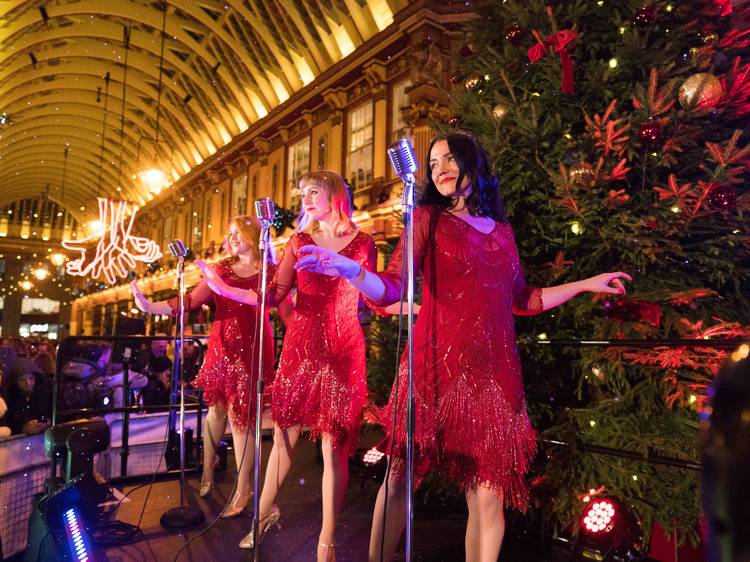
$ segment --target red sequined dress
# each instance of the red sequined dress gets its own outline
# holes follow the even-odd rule
[[[535,435],[526,412],[520,362],[515,340],[513,313],[532,314],[542,311],[541,291],[525,284],[511,227],[506,223],[497,223],[491,232],[484,234],[453,214],[434,207],[421,207],[414,212],[414,244],[415,272],[423,277],[422,306],[414,327],[415,465],[422,473],[430,465],[466,490],[481,484],[503,494],[505,505],[525,510],[528,494],[524,476],[535,451]],[[400,365],[397,401],[395,388],[382,416],[386,431],[390,433],[394,404],[398,402],[396,433],[391,438],[395,445],[396,469],[402,471],[405,446],[405,411],[407,391],[407,356],[405,351]],[[400,243],[386,270],[380,276],[386,287],[383,299],[374,305],[382,306],[400,300],[402,245]]]
[[[257,329],[257,310],[255,306],[240,303],[213,293],[204,279],[185,297],[185,311],[196,311],[213,299],[215,303],[215,317],[212,324],[206,352],[202,366],[194,384],[202,389],[204,399],[209,405],[224,404],[228,409],[230,419],[235,426],[243,429],[254,424],[256,407],[257,355],[253,340],[260,335]],[[247,277],[239,277],[231,268],[231,258],[215,264],[214,269],[229,286],[257,290],[258,274]],[[267,386],[273,381],[274,348],[270,322],[267,315],[263,322],[264,338],[263,380]],[[179,311],[179,302],[176,297],[168,301],[175,314]],[[270,265],[269,276],[274,274],[275,268]]]
[[[307,271],[298,272],[293,268],[300,246],[316,244],[308,232],[299,232],[290,237],[271,287],[269,299],[272,304],[279,303],[296,283],[297,290],[296,302],[285,336],[279,364],[272,390],[272,418],[282,429],[298,425],[309,425],[311,440],[325,433],[333,437],[334,447],[348,447],[350,452],[356,448],[367,394],[364,338],[358,315],[360,296],[358,290],[345,280]],[[372,272],[376,267],[377,255],[373,240],[369,235],[359,231],[340,254],[356,261]]]

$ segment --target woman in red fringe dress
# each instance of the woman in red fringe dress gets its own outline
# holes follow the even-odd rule
[[[303,426],[310,426],[310,438],[321,437],[324,466],[322,485],[323,518],[317,553],[318,562],[335,561],[334,529],[348,483],[348,457],[356,450],[366,401],[366,371],[364,338],[358,316],[359,291],[346,281],[311,272],[297,272],[294,267],[300,247],[312,245],[341,257],[369,272],[376,268],[377,253],[372,238],[358,229],[351,219],[352,209],[348,188],[340,176],[327,170],[305,174],[299,181],[303,206],[297,231],[289,240],[269,291],[269,302],[273,304],[284,298],[295,285],[297,289],[296,303],[285,337],[280,360],[272,391],[272,416],[275,424],[274,443],[266,470],[263,490],[259,503],[260,535],[278,520],[280,513],[274,502],[280,488],[291,467],[292,455]],[[220,294],[251,303],[257,302],[257,295],[251,291],[239,291],[215,282],[211,272],[207,271],[211,283]],[[240,548],[253,548],[256,542],[252,530],[240,543]]]
[[[203,364],[193,384],[203,390],[203,398],[209,406],[203,433],[204,465],[199,494],[202,498],[209,495],[214,486],[214,470],[217,463],[216,448],[225,431],[228,417],[231,427],[238,477],[235,494],[221,517],[226,518],[239,516],[248,505],[252,491],[251,479],[254,453],[254,423],[256,412],[257,351],[253,341],[259,336],[256,307],[240,303],[214,294],[204,278],[185,298],[185,313],[197,310],[214,299],[216,308]],[[245,290],[258,287],[259,246],[260,226],[252,216],[239,216],[232,219],[229,228],[226,243],[230,256],[214,265],[212,271],[228,285]],[[133,282],[131,286],[136,304],[142,311],[154,314],[179,314],[179,298],[150,303]],[[267,315],[263,320],[264,340],[263,380],[269,385],[273,379],[273,341],[269,320]],[[282,318],[288,317],[292,306],[287,302],[282,302],[278,308]]]
[[[526,286],[511,228],[505,216],[498,180],[488,156],[469,133],[453,133],[435,138],[429,149],[429,176],[419,206],[414,213],[414,267],[423,277],[422,307],[414,329],[415,454],[416,486],[429,468],[434,468],[458,484],[465,493],[469,514],[465,540],[466,561],[497,562],[504,532],[504,507],[525,509],[527,493],[524,477],[535,451],[535,435],[526,413],[519,358],[515,341],[513,314],[535,314],[555,307],[584,291],[624,293],[621,278],[629,279],[626,273],[608,273],[577,282],[542,289]],[[372,562],[381,561],[381,538],[384,532],[383,560],[392,558],[406,522],[405,469],[405,419],[407,368],[405,352],[399,370],[398,389],[394,388],[383,421],[389,434],[394,407],[398,418],[395,434],[389,435],[393,465],[388,482],[387,517],[385,513],[385,484],[380,488],[373,517],[369,556]],[[385,272],[374,275],[341,256],[312,245],[299,249],[298,273],[313,271],[346,279],[376,305],[384,306],[400,299],[403,247],[400,243]]]

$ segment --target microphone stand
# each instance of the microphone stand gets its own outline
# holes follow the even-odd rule
[[[201,523],[206,519],[200,509],[194,506],[185,506],[184,491],[186,485],[185,476],[185,438],[184,417],[185,413],[184,362],[184,332],[185,310],[184,302],[185,288],[184,279],[185,255],[182,251],[178,257],[177,266],[177,272],[179,299],[179,333],[177,358],[179,367],[173,371],[179,374],[180,392],[179,425],[180,469],[180,505],[165,512],[160,519],[160,524],[164,527],[170,529],[181,529]],[[176,382],[173,375],[171,398],[170,403],[174,402]],[[169,416],[172,420],[172,410],[171,408]]]
[[[260,522],[259,511],[261,453],[262,410],[264,385],[263,380],[263,351],[264,347],[266,302],[268,265],[268,255],[270,244],[270,220],[260,218],[262,228],[260,237],[259,246],[261,256],[261,286],[258,292],[259,300],[259,320],[258,325],[259,335],[257,339],[258,373],[256,390],[255,448],[254,452],[253,503],[253,514],[252,527],[255,540],[253,551],[253,562],[259,562],[260,558],[259,524]]]
[[[415,179],[413,174],[408,174],[403,177],[404,185],[402,196],[402,213],[404,229],[404,235],[406,241],[407,279],[407,306],[408,310],[407,333],[408,367],[407,372],[406,449],[406,506],[407,518],[406,522],[405,555],[406,562],[411,562],[412,558],[413,508],[413,469],[414,436],[415,426],[415,405],[413,376],[414,372],[414,341],[413,337],[414,315],[414,234],[413,227],[414,189]]]

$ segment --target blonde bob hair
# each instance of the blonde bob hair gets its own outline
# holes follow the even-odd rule
[[[305,174],[299,179],[298,186],[300,190],[311,185],[315,185],[325,190],[328,194],[331,207],[331,224],[336,235],[343,236],[352,233],[357,227],[351,219],[353,209],[349,189],[341,176],[334,172],[328,171],[313,171]],[[314,220],[307,214],[303,205],[298,220],[298,232],[316,232],[319,228],[319,221]]]

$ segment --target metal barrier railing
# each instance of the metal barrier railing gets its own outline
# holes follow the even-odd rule
[[[179,363],[179,338],[170,336],[117,335],[119,336],[69,336],[60,341],[58,348],[52,399],[52,426],[57,426],[61,416],[70,417],[89,417],[121,413],[122,417],[120,464],[121,479],[126,477],[129,452],[129,430],[130,414],[153,411],[169,411],[168,423],[170,434],[175,433],[176,411],[180,407],[176,400],[178,393],[178,386],[183,368]],[[110,353],[117,351],[119,361],[112,361],[112,356],[107,362],[107,367],[114,362],[122,365],[122,406],[106,407],[86,407],[63,410],[59,409],[60,390],[63,376],[63,367],[70,361],[75,361],[76,355],[68,349],[82,342],[104,342],[113,344]],[[136,349],[143,343],[149,343],[154,341],[171,341],[175,343],[176,351],[172,365],[170,397],[170,403],[163,405],[131,405],[130,378],[132,364]],[[202,394],[199,390],[193,399],[186,401],[185,411],[196,411],[196,438],[200,448],[202,425]],[[200,342],[209,336],[192,336],[184,340],[194,342],[197,346],[198,354],[195,360],[196,370],[203,360],[203,351]],[[56,455],[52,455],[52,477],[56,477],[57,469]],[[91,364],[90,360],[78,356],[79,362]]]

